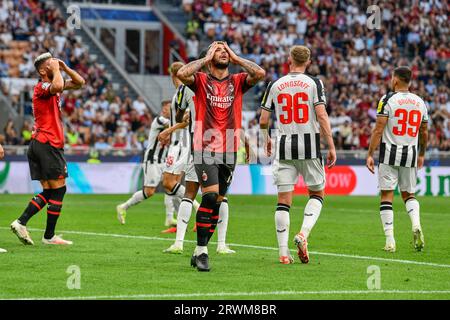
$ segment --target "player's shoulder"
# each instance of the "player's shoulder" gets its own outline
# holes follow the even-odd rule
[[[319,76],[314,76],[310,74],[306,73],[301,73],[302,77],[305,81],[309,81],[310,82],[314,85],[318,87],[323,87],[323,82]]]
[[[51,83],[49,82],[44,82],[40,80],[39,80],[35,86],[34,89],[34,91],[47,90],[51,85]]]
[[[162,116],[157,116],[153,121],[153,125],[165,126],[170,120],[169,119]]]

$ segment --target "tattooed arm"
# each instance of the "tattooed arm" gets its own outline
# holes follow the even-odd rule
[[[214,42],[208,51],[205,57],[191,62],[185,65],[179,69],[177,73],[177,77],[186,85],[191,85],[195,82],[194,74],[199,71],[208,63],[213,59],[215,51],[217,50],[218,44]]]
[[[242,67],[248,74],[247,80],[246,80],[248,85],[252,86],[254,85],[265,77],[265,70],[255,63],[249,60],[240,57],[235,54],[229,47],[227,43],[224,43],[225,48],[228,52],[229,53],[231,62]]]

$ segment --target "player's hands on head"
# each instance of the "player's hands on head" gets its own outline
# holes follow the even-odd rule
[[[226,42],[222,42],[223,46],[224,44],[225,49],[228,53],[230,58],[230,62],[232,63],[236,63],[239,58],[237,54],[233,52],[234,51],[230,48]]]
[[[208,62],[212,61],[216,50],[217,50],[218,46],[219,46],[219,42],[216,41],[212,43],[206,54],[205,58]]]
[[[420,156],[419,154],[417,161],[417,167],[419,170],[423,168],[425,159],[425,156]]]
[[[59,59],[57,59],[59,66],[60,69],[64,70],[68,67],[67,66],[64,61],[63,61]]]
[[[336,163],[337,158],[335,149],[333,148],[334,149],[329,149],[327,156],[327,165],[328,169],[330,169],[334,167]]]
[[[366,160],[366,166],[373,175],[375,172],[375,164],[374,160],[372,156],[368,156]]]
[[[59,61],[58,59],[52,58],[48,65],[48,68],[51,70],[55,71],[59,70],[60,66]]]

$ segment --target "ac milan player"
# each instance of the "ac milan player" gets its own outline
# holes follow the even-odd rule
[[[197,246],[191,260],[191,265],[195,267],[200,271],[210,271],[207,245],[215,230],[218,220],[220,206],[230,184],[236,161],[236,154],[241,134],[242,102],[243,94],[259,81],[265,77],[265,71],[255,63],[237,56],[225,42],[213,42],[205,57],[194,61],[182,67],[177,74],[178,78],[194,92],[196,116],[193,144],[195,170],[202,189],[202,201],[196,217],[197,233]],[[230,74],[228,67],[230,62],[242,67],[246,72]],[[204,67],[208,67],[209,73],[199,71]]]
[[[55,227],[62,208],[63,200],[66,191],[65,180],[67,176],[67,168],[63,153],[64,141],[63,125],[61,119],[60,95],[64,90],[79,89],[84,85],[85,81],[77,72],[69,68],[63,61],[53,58],[49,52],[35,58],[34,66],[40,77],[38,84],[34,87],[33,102],[33,114],[35,122],[31,140],[27,154],[30,168],[31,180],[39,180],[44,190],[32,198],[22,215],[11,224],[11,229],[17,236],[21,242],[27,245],[33,245],[34,243],[27,230],[26,225],[30,218],[47,205],[47,226],[42,240],[43,244],[69,245],[73,242],[65,240],[60,236],[55,235]],[[72,79],[64,80],[62,76],[61,71],[65,72]]]

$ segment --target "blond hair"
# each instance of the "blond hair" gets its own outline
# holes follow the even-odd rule
[[[184,63],[178,61],[173,63],[172,63],[170,67],[170,72],[172,76],[176,76],[178,71],[184,66]]]
[[[293,46],[290,50],[290,56],[294,64],[299,66],[303,65],[310,60],[311,54],[311,52],[309,48],[305,46],[299,45],[295,45],[297,46]]]

